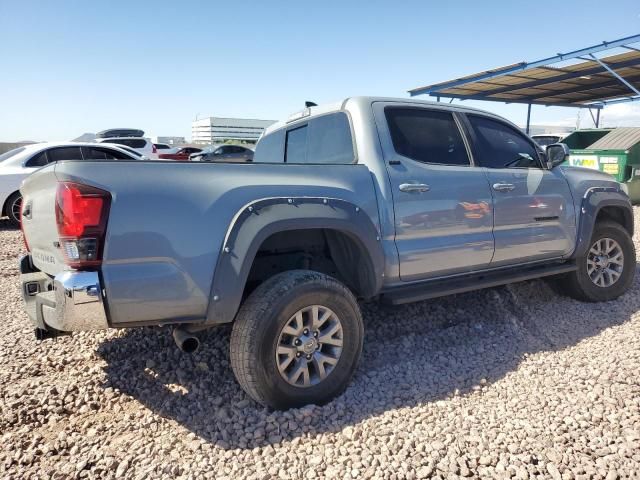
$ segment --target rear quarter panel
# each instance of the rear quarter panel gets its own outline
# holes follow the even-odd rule
[[[248,203],[263,198],[289,196],[328,196],[343,199],[359,206],[379,227],[375,194],[369,169],[362,165],[227,164],[180,162],[85,162],[61,162],[56,169],[58,179],[85,183],[111,192],[112,198],[102,270],[110,319],[113,326],[205,320],[214,271],[228,228],[236,214]]]

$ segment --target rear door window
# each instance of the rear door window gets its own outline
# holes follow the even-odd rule
[[[461,134],[452,113],[447,111],[410,107],[386,107],[385,113],[394,149],[397,153],[410,159],[425,163],[448,165],[470,165],[469,157]]]
[[[27,167],[32,167],[32,168],[45,166],[48,162],[48,159],[46,151],[42,151],[27,161],[26,166]]]
[[[123,152],[122,152],[104,147],[85,147],[84,150],[85,159],[90,160],[130,160],[133,158]]]
[[[527,137],[507,124],[490,118],[476,115],[467,115],[475,136],[474,148],[474,155],[477,159],[479,165],[488,168],[541,168],[536,148]]]
[[[80,147],[61,147],[59,148],[53,148],[48,151],[47,155],[49,159],[49,162],[54,162],[66,160],[83,160],[83,158]]]

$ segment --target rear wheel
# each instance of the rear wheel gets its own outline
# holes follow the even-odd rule
[[[257,288],[242,305],[234,325],[231,338],[231,365],[238,381],[245,391],[256,401],[271,408],[284,409],[313,403],[324,404],[340,394],[347,386],[355,370],[362,351],[363,327],[360,311],[354,296],[345,286],[333,278],[314,271],[297,270],[282,273],[271,278]]]
[[[613,300],[627,291],[633,282],[636,265],[636,255],[632,239],[628,232],[619,224],[612,222],[598,222],[595,227],[590,241],[590,245],[585,255],[578,259],[577,270],[568,275],[564,284],[566,292],[572,297],[584,301],[597,302]]]
[[[16,192],[11,195],[7,201],[6,206],[6,213],[12,225],[19,227],[21,222],[20,218],[21,210],[22,198],[20,192]]]

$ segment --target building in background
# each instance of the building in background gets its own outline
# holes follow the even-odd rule
[[[266,127],[274,123],[274,120],[244,119],[238,118],[208,117],[207,118],[199,119],[192,122],[192,144],[208,144],[221,143],[227,141],[232,141],[252,143],[256,142]]]
[[[185,137],[177,136],[157,136],[152,139],[154,143],[166,144],[171,145],[184,145],[187,143]]]

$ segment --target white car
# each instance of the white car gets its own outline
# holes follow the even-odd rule
[[[96,138],[96,143],[104,143],[115,144],[125,146],[135,150],[149,159],[158,159],[158,151],[150,139],[143,137],[111,137],[107,138]]]
[[[2,209],[2,216],[7,216],[13,225],[20,225],[21,196],[19,190],[22,181],[33,172],[50,163],[65,160],[145,160],[142,156],[128,152],[118,145],[108,144],[65,142],[51,142],[26,145],[9,151],[0,156],[0,205]]]

